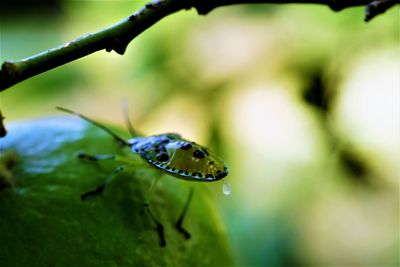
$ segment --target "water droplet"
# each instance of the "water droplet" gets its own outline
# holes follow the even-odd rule
[[[222,187],[223,194],[226,195],[230,195],[232,191],[230,183],[226,182],[225,180]]]

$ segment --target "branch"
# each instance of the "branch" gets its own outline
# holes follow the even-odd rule
[[[127,18],[109,27],[94,33],[88,34],[60,46],[43,52],[28,58],[16,61],[6,61],[2,64],[0,72],[0,92],[17,83],[31,77],[93,53],[104,49],[108,52],[113,50],[118,54],[123,55],[129,42],[145,30],[150,27],[155,23],[168,15],[184,8],[183,1],[173,0],[158,0],[148,4]]]
[[[203,15],[208,13],[214,9],[218,7],[230,5],[241,4],[267,3],[274,4],[318,4],[325,5],[329,7],[334,11],[340,11],[347,8],[366,5],[373,0],[246,0],[203,0],[193,1],[198,2],[194,7],[197,9],[198,13]]]
[[[399,0],[375,0],[367,5],[366,7],[365,16],[365,21],[369,21],[376,16],[383,13],[390,8],[399,3]]]
[[[107,28],[94,33],[87,34],[77,39],[55,48],[43,52],[25,59],[14,61],[6,61],[2,64],[0,72],[0,92],[24,80],[90,54],[104,49],[108,52],[113,50],[118,54],[123,55],[128,45],[134,38],[160,20],[165,17],[180,10],[185,9],[195,8],[199,14],[204,15],[218,7],[237,4],[254,3],[271,3],[275,4],[298,3],[319,4],[329,6],[332,10],[337,11],[347,8],[356,6],[367,5],[370,7],[367,11],[367,20],[384,11],[400,1],[398,0],[377,0],[371,3],[372,0],[246,0],[155,0],[125,19]],[[387,3],[381,6],[380,2]]]

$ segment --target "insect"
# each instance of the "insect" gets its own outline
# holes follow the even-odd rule
[[[171,133],[162,134],[144,137],[135,136],[136,134],[125,112],[125,118],[128,129],[132,136],[132,138],[125,140],[120,137],[103,125],[77,112],[61,107],[57,107],[58,110],[77,116],[110,134],[121,145],[129,147],[132,153],[137,154],[151,166],[159,170],[161,174],[167,174],[184,180],[204,182],[211,182],[220,180],[228,175],[228,168],[222,160],[204,146],[199,145],[194,142],[183,139],[179,134]],[[159,236],[161,246],[166,246],[164,234],[163,226],[152,213],[149,207],[150,201],[158,182],[162,175],[158,175],[154,180],[144,201],[144,207],[157,227],[157,231]],[[85,200],[93,196],[100,195],[104,189],[113,179],[117,174],[124,170],[124,166],[118,166],[97,188],[81,195],[81,199]],[[130,159],[120,155],[89,155],[81,152],[77,157],[91,161],[112,160],[124,163],[129,165]],[[190,233],[183,228],[182,224],[193,195],[193,190],[191,190],[182,212],[175,225],[176,229],[188,239],[190,238]],[[230,190],[229,186],[225,182],[224,187],[224,192]]]

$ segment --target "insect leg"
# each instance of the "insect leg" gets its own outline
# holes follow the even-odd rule
[[[109,154],[97,155],[93,155],[84,153],[80,153],[76,156],[80,159],[96,162],[97,162],[105,160],[114,160],[114,161],[133,166],[134,165],[140,165],[140,161],[139,163],[133,158],[131,158],[119,155]]]
[[[152,213],[149,206],[151,198],[155,190],[156,186],[162,175],[160,175],[155,179],[150,187],[149,191],[146,196],[144,204],[144,208],[150,216],[154,223],[155,223],[157,232],[159,236],[160,244],[161,247],[165,247],[166,246],[166,242],[164,234],[164,228],[162,224],[158,221]]]
[[[160,244],[161,247],[165,247],[166,246],[166,242],[164,234],[164,228],[162,224],[154,217],[150,209],[148,204],[145,204],[145,209],[150,216],[153,221],[156,225],[156,229],[159,236]]]
[[[188,210],[190,204],[193,197],[194,190],[195,189],[191,188],[189,195],[187,199],[184,207],[175,225],[176,228],[179,232],[183,234],[183,235],[186,239],[190,239],[191,236],[189,232],[185,229],[182,226],[183,221],[186,214]]]
[[[81,195],[81,199],[82,201],[86,200],[91,197],[101,194],[106,186],[114,179],[116,175],[124,170],[124,166],[119,166],[115,169],[114,169],[112,173],[106,177],[106,178],[102,184],[101,184],[95,189],[91,191],[84,193]]]
[[[115,160],[116,156],[111,154],[101,155],[92,155],[84,153],[80,153],[76,156],[80,159],[82,159],[92,161],[96,161],[94,162],[105,160],[112,159],[110,160]]]
[[[153,194],[159,181],[162,176],[163,175],[160,175],[156,177],[156,178],[151,185],[149,190],[145,198],[144,206],[148,206],[151,200]]]

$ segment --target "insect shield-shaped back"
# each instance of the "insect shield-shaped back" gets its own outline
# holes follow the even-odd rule
[[[182,139],[180,135],[176,134],[162,134],[146,137],[137,137],[129,140],[132,152],[140,155],[149,163],[157,168],[162,170],[175,177],[188,180],[203,181],[207,182],[220,180],[228,174],[228,170],[224,162],[204,147],[189,141]]]

